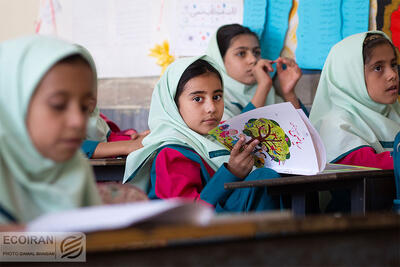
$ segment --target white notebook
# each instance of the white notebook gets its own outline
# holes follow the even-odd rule
[[[189,223],[203,225],[207,224],[213,216],[214,210],[210,207],[178,199],[172,199],[168,200],[156,200],[123,204],[106,205],[87,207],[60,212],[46,214],[34,220],[27,225],[27,231],[32,232],[88,232],[117,229],[128,227],[135,224],[144,222],[165,223]]]

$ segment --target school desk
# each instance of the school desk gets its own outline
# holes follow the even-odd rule
[[[364,216],[346,216],[342,217],[326,216],[311,216],[300,218],[294,218],[283,213],[283,216],[270,216],[266,213],[261,213],[255,216],[236,215],[223,217],[207,226],[181,225],[140,225],[125,229],[87,234],[87,264],[95,266],[124,266],[128,264],[132,266],[330,266],[334,265],[343,266],[400,266],[400,214],[368,214]]]
[[[393,170],[359,170],[355,171],[332,172],[303,176],[289,176],[276,179],[269,179],[254,181],[249,181],[225,183],[224,189],[233,189],[251,187],[267,187],[267,192],[272,195],[291,196],[291,205],[293,213],[297,216],[304,216],[308,210],[315,210],[316,202],[319,197],[310,197],[310,193],[318,194],[317,191],[337,189],[350,189],[351,199],[351,213],[355,214],[359,213],[364,214],[367,210],[376,210],[391,209],[392,201],[395,196],[395,186]]]
[[[106,158],[104,159],[90,159],[90,164],[92,165],[95,175],[96,181],[100,182],[105,181],[121,181],[123,180],[124,172],[125,168],[126,158]]]

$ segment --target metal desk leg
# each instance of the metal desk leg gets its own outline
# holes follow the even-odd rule
[[[306,200],[305,198],[306,194],[304,193],[293,193],[291,197],[292,199],[292,209],[295,216],[304,217],[305,215],[305,208]]]
[[[351,190],[351,213],[354,214],[365,214],[366,208],[366,202],[365,198],[366,194],[366,179],[360,179]]]

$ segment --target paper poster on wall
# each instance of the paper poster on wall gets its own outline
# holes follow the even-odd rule
[[[221,25],[228,24],[237,23],[241,24],[243,20],[243,0],[204,0],[200,1],[192,0],[176,0],[175,16],[171,18],[175,21],[171,23],[176,25],[171,33],[173,37],[172,48],[176,56],[191,56],[204,54],[211,36]]]
[[[135,0],[136,1],[124,0],[111,1],[103,0],[87,0],[83,1],[75,0],[56,0],[59,9],[55,17],[57,29],[56,33],[59,37],[81,45],[87,48],[93,56],[98,70],[98,75],[100,78],[123,77],[158,76],[161,72],[161,68],[155,64],[154,59],[148,56],[150,50],[163,34],[156,30],[158,21],[159,1]]]
[[[344,38],[350,35],[368,30],[369,14],[369,0],[343,0],[329,1],[310,0],[299,2],[298,13],[299,22],[297,30],[297,38],[298,44],[296,50],[296,59],[300,68],[309,69],[322,69],[325,60],[332,46]]]

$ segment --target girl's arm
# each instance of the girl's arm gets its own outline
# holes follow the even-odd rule
[[[252,152],[258,143],[258,139],[245,146],[245,139],[242,135],[240,139],[236,144],[233,149],[228,163],[223,165],[215,172],[203,161],[199,155],[194,152],[184,149],[180,151],[168,147],[161,150],[156,157],[152,172],[152,182],[154,189],[154,194],[160,199],[179,197],[189,198],[201,202],[205,202],[214,206],[219,202],[223,200],[232,192],[224,189],[224,183],[238,181],[246,177],[251,170],[254,164]]]
[[[142,138],[138,139],[126,141],[110,142],[105,142],[99,143],[93,153],[91,158],[105,158],[109,157],[126,156],[130,153],[138,149],[143,147],[142,142]]]
[[[83,152],[87,157],[88,158],[92,158],[93,154],[100,142],[99,141],[85,140],[84,140],[81,145],[81,149]]]
[[[238,181],[241,179],[236,177],[223,165],[215,172],[202,160],[198,154],[188,150],[179,151],[172,148],[168,147],[161,150],[157,155],[153,164],[152,177],[152,185],[154,189],[154,193],[157,198],[164,199],[179,197],[190,199],[203,203],[214,206],[220,201],[226,198],[230,192],[224,189],[224,183]]]
[[[109,142],[102,142],[87,140],[83,141],[81,148],[88,158],[104,158],[122,156],[126,156],[130,153],[134,151],[143,147],[142,140],[150,133],[148,130],[131,137],[133,140],[129,140]]]
[[[350,153],[344,157],[333,163],[341,164],[361,166],[378,168],[383,169],[394,169],[393,159],[389,151],[380,153],[376,153],[372,147],[367,146],[358,149]]]

